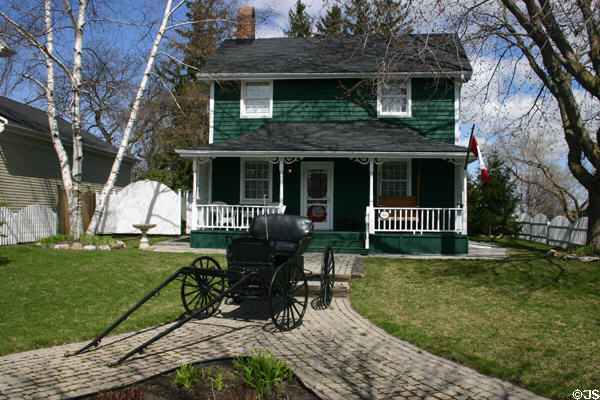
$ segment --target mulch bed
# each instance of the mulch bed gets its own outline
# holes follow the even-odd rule
[[[188,389],[176,387],[174,383],[175,372],[166,373],[127,387],[108,392],[104,392],[84,397],[84,399],[113,400],[138,400],[179,399],[183,400],[202,399],[222,400],[220,399],[251,400],[258,399],[258,394],[248,385],[244,382],[240,374],[235,370],[232,359],[225,359],[214,362],[195,364],[197,368],[212,368],[212,377],[215,378],[217,372],[222,372],[224,387],[218,391],[216,383],[207,376],[203,379],[200,375],[195,381],[192,388]],[[261,398],[266,400],[279,399],[320,400],[310,389],[305,387],[299,379],[295,377],[294,381],[284,381],[276,384],[274,390]]]

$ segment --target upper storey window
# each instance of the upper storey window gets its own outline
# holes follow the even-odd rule
[[[242,118],[272,118],[273,98],[273,81],[252,81],[248,82],[244,81],[241,87],[240,116]]]
[[[378,83],[377,98],[377,109],[379,117],[411,117],[411,83],[410,78],[406,80],[390,80],[385,82],[381,81]]]

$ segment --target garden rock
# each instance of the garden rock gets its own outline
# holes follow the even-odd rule
[[[70,247],[70,245],[65,243],[57,243],[59,244],[54,244],[50,246],[50,248],[57,249],[69,249]]]
[[[576,260],[582,262],[592,262],[599,261],[600,259],[599,257],[587,256],[580,256],[568,254],[570,255],[564,255],[563,259],[568,261],[569,260]]]
[[[111,246],[107,244],[102,244],[97,247],[98,250],[111,250]]]
[[[113,249],[118,249],[125,248],[126,246],[124,242],[120,240],[118,240],[115,242],[110,244],[110,248]]]
[[[70,248],[75,250],[79,250],[83,249],[83,245],[82,244],[78,242],[75,242],[71,244]]]
[[[82,248],[85,250],[96,250],[96,246],[92,245],[86,245]]]
[[[34,246],[41,247],[46,247],[45,245],[39,242],[38,242],[34,244],[36,245]]]

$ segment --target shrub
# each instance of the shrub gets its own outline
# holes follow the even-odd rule
[[[195,380],[195,379],[198,374],[198,372],[195,366],[191,364],[182,364],[175,372],[174,384],[178,387],[182,387],[187,389],[191,389]]]
[[[244,359],[240,358],[234,360],[234,365],[235,369],[241,372],[244,381],[256,391],[259,399],[272,390],[275,383],[285,380],[292,380],[294,375],[290,367],[282,361],[279,360],[265,350],[260,351],[253,348],[251,356]]]
[[[71,236],[64,234],[60,234],[42,239],[38,241],[44,245],[48,245],[62,242],[66,241],[71,240]]]
[[[513,236],[518,232],[519,226],[516,221],[515,210],[519,201],[516,191],[516,184],[504,162],[497,152],[493,152],[488,159],[488,166],[490,185],[482,181],[479,175],[474,179],[470,178],[468,182],[468,225],[469,235],[486,235],[493,236],[508,235]]]
[[[113,238],[109,236],[105,236],[91,235],[83,234],[82,236],[81,234],[79,241],[84,245],[93,245],[97,246],[105,244],[111,244],[117,241]]]
[[[600,250],[595,248],[591,246],[579,246],[575,247],[569,247],[566,252],[573,254],[583,256],[592,256],[600,254]]]

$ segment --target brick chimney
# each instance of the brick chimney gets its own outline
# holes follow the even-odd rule
[[[255,39],[255,12],[254,7],[241,7],[238,9],[237,24],[237,39]]]

